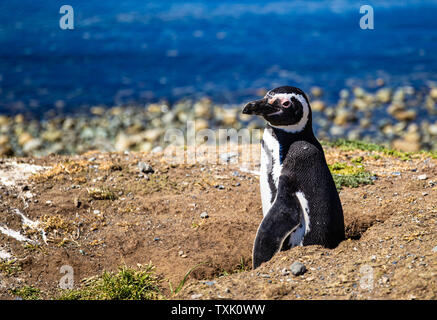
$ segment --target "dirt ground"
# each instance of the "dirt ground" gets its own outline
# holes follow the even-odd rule
[[[14,299],[11,289],[30,285],[42,291],[42,298],[55,298],[60,292],[61,267],[67,265],[73,267],[75,284],[79,286],[81,280],[121,266],[133,267],[151,262],[162,279],[161,288],[166,297],[180,299],[437,299],[437,194],[437,160],[419,154],[408,160],[369,151],[349,151],[325,147],[328,163],[347,162],[362,156],[361,165],[377,177],[374,184],[342,189],[340,195],[344,211],[347,239],[334,249],[327,249],[317,246],[299,247],[278,253],[273,259],[255,270],[251,270],[251,257],[254,238],[262,216],[256,158],[252,170],[246,170],[237,163],[213,164],[171,165],[162,161],[162,153],[90,153],[71,157],[53,156],[42,158],[3,159],[0,163],[0,250],[3,265],[0,275],[0,299]],[[189,269],[196,267],[178,295],[170,295],[169,282],[176,287]],[[308,271],[300,276],[293,276],[289,271],[294,260],[304,263]],[[149,163],[154,172],[150,172],[138,162]]]

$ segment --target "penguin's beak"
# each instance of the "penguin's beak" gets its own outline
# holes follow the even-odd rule
[[[242,112],[243,114],[254,115],[260,115],[262,116],[270,114],[279,110],[267,102],[266,98],[258,100],[252,101],[246,104]]]

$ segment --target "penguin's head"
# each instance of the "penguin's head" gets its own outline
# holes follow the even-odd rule
[[[307,123],[311,121],[311,109],[307,98],[304,92],[299,88],[288,86],[283,86],[270,90],[262,99],[249,102],[245,106],[242,112],[244,114],[252,114],[262,116],[271,126],[282,129],[289,132],[299,132],[305,129]]]

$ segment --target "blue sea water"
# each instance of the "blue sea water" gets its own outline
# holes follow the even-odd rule
[[[195,1],[89,0],[43,0],[6,0],[0,2],[0,113],[32,112],[38,114],[53,108],[65,112],[72,112],[94,105],[110,106],[131,103],[144,103],[164,98],[173,101],[182,98],[208,96],[220,103],[240,103],[257,95],[258,89],[286,85],[295,85],[307,91],[314,85],[324,88],[326,99],[335,102],[340,89],[359,85],[371,89],[376,78],[382,78],[389,86],[411,85],[420,89],[437,80],[437,1],[336,1],[320,0],[299,1],[221,0]],[[74,30],[62,30],[59,26],[60,6],[70,4],[74,10]],[[364,3],[374,7],[374,30],[362,30],[359,26],[361,15],[359,9]]]

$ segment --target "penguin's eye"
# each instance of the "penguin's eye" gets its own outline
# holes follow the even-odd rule
[[[288,107],[290,106],[290,101],[286,101],[282,103],[282,106],[287,108]]]

